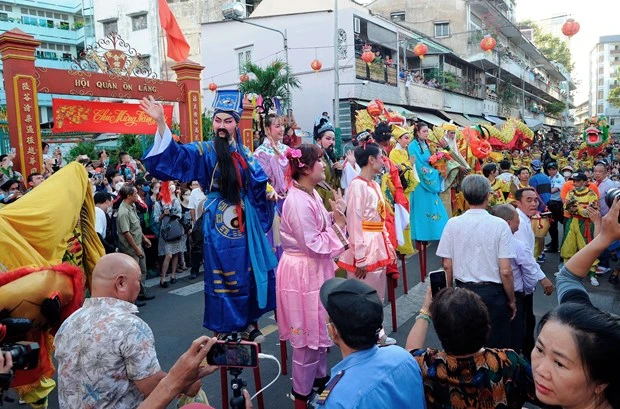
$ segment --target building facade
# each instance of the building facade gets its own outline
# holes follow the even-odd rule
[[[0,33],[16,28],[35,37],[41,44],[36,52],[36,58],[35,65],[48,68],[69,69],[73,58],[77,57],[82,50],[94,41],[94,35],[91,24],[91,16],[81,0],[58,0],[54,1],[46,0],[15,0],[11,1],[0,1]],[[51,94],[39,94],[39,120],[43,123],[52,122]],[[7,102],[4,90],[4,80],[0,84],[0,105],[4,106]],[[2,71],[2,64],[0,60],[0,74]]]
[[[515,0],[377,0],[368,6],[372,11],[401,25],[420,32],[447,47],[459,58],[481,70],[487,99],[498,103],[498,116],[520,116],[532,127],[539,122],[556,134],[571,135],[573,124],[567,108],[573,108],[570,92],[576,89],[568,72],[542,55],[532,42],[525,38],[515,21]],[[492,52],[484,52],[479,45],[485,35],[492,35],[498,43]],[[442,71],[455,71],[449,66]],[[486,106],[494,108],[493,104],[485,102]]]
[[[610,91],[620,85],[620,40],[620,35],[614,35],[600,37],[598,42],[590,52],[589,87],[589,115],[604,115],[608,117],[610,127],[610,131],[614,134],[620,133],[620,109],[611,105],[608,101]]]

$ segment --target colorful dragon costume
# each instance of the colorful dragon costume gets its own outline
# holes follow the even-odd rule
[[[583,149],[585,149],[590,157],[594,157],[600,153],[603,152],[610,138],[609,125],[606,116],[593,116],[584,120],[584,124],[583,139],[584,140],[579,153],[581,154]]]
[[[105,252],[94,228],[95,212],[93,196],[87,173],[82,165],[75,162],[66,166],[40,185],[14,203],[0,209],[0,318],[29,318],[34,324],[22,341],[37,342],[40,346],[38,367],[29,370],[16,371],[12,386],[19,392],[21,399],[35,408],[46,408],[48,395],[56,384],[51,378],[54,368],[51,357],[53,350],[53,335],[64,319],[81,306],[96,263]]]

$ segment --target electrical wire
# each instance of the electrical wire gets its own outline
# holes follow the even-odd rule
[[[259,359],[267,359],[272,360],[276,362],[278,367],[278,373],[274,379],[268,384],[264,387],[255,393],[251,398],[251,400],[255,399],[256,397],[264,391],[275,383],[281,374],[281,365],[277,358],[275,356],[267,354],[261,353],[259,353],[258,356]]]

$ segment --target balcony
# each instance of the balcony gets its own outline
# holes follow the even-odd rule
[[[82,27],[78,29],[63,29],[54,27],[40,26],[24,24],[19,21],[0,21],[0,32],[2,32],[17,28],[28,34],[33,35],[38,40],[48,42],[62,43],[72,45],[77,45],[84,42],[84,28]]]
[[[368,64],[359,58],[356,58],[355,63],[356,79],[365,80],[386,84],[393,86],[397,86],[397,73],[396,68],[375,62]]]

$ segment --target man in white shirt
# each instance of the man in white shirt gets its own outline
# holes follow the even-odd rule
[[[504,159],[499,163],[500,173],[497,177],[497,179],[499,179],[510,184],[514,184],[515,182],[516,177],[513,173],[511,169],[511,162],[508,160]]]
[[[608,172],[607,163],[604,161],[597,161],[594,166],[593,172],[594,180],[599,191],[599,206],[601,217],[605,216],[609,210],[605,198],[609,190],[618,187],[617,184],[608,177]],[[609,250],[605,250],[599,257],[599,263],[596,269],[596,274],[604,274],[610,271],[610,254]]]
[[[491,329],[487,346],[497,348],[509,348],[511,335],[510,323],[516,312],[516,305],[514,291],[514,281],[509,261],[516,256],[511,231],[506,222],[489,214],[486,210],[491,189],[488,179],[480,175],[469,175],[462,181],[462,191],[470,207],[463,215],[448,220],[438,246],[437,256],[442,257],[448,285],[452,285],[453,277],[457,287],[467,288],[479,295],[488,307]]]
[[[192,181],[190,185],[191,193],[188,202],[187,208],[189,209],[192,220],[193,225],[202,213],[202,209],[198,206],[206,197],[200,184],[196,181]]]
[[[116,248],[108,233],[108,210],[113,206],[113,195],[107,192],[101,191],[94,194],[95,210],[95,214],[96,218],[95,223],[95,229],[97,234],[98,234],[107,254],[115,252]]]
[[[523,309],[525,324],[525,329],[523,341],[523,355],[529,358],[534,347],[534,333],[536,321],[533,311],[533,295],[535,288],[535,283],[540,282],[543,287],[546,295],[550,295],[553,291],[553,285],[539,267],[535,267],[528,263],[528,268],[521,268],[521,273],[528,276],[532,282],[531,277],[535,280],[533,286],[524,286],[523,291]],[[515,197],[517,210],[520,220],[519,228],[514,234],[515,238],[521,241],[525,246],[525,250],[534,260],[534,248],[535,238],[531,223],[531,217],[537,213],[539,202],[538,195],[534,188],[528,187],[516,191]]]

